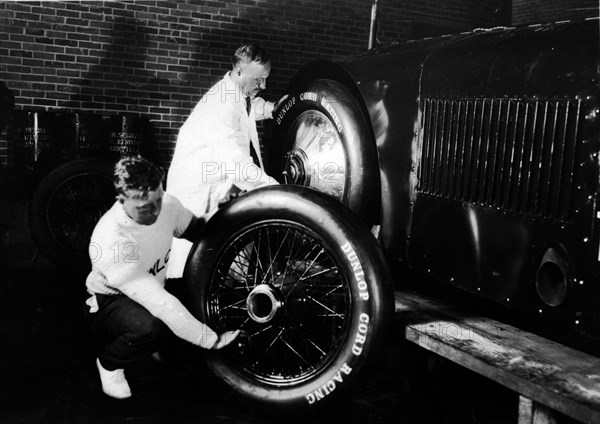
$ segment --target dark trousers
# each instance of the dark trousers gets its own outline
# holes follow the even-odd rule
[[[96,313],[88,313],[90,330],[98,338],[99,344],[98,358],[105,369],[110,370],[125,368],[133,363],[150,355],[158,350],[174,335],[164,323],[155,317],[146,309],[126,296],[96,295],[99,309]]]

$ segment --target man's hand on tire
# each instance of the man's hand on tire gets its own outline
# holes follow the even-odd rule
[[[245,193],[247,191],[241,189],[234,184],[233,183],[231,187],[225,195],[218,200],[218,208],[221,208],[235,198]]]
[[[210,349],[213,350],[218,350],[223,348],[227,346],[231,343],[236,340],[236,339],[240,333],[240,329],[232,331],[228,331],[219,335],[218,339],[214,346]]]

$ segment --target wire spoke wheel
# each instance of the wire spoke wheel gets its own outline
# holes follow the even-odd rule
[[[339,266],[331,251],[321,239],[306,228],[290,223],[279,222],[259,225],[248,230],[234,239],[224,250],[211,282],[211,295],[208,301],[208,309],[211,323],[219,324],[219,331],[240,328],[245,331],[250,340],[247,348],[242,351],[233,352],[231,359],[242,372],[263,382],[279,384],[290,384],[309,378],[326,366],[345,340],[351,305],[351,295],[346,278],[340,273]]]
[[[375,139],[361,102],[348,87],[337,81],[326,79],[318,79],[309,81],[296,87],[289,94],[284,113],[274,120],[271,138],[279,141],[270,146],[267,164],[269,174],[283,184],[295,184],[309,187],[327,194],[343,203],[367,223],[374,224],[379,221],[380,188],[379,167]]]
[[[393,302],[391,278],[378,243],[363,222],[338,201],[320,191],[297,185],[278,185],[253,190],[235,199],[217,211],[208,221],[205,231],[192,248],[184,270],[182,300],[191,313],[219,333],[241,329],[245,335],[238,342],[204,357],[208,368],[228,392],[255,409],[263,409],[270,413],[312,410],[349,394],[359,378],[364,381],[366,370],[374,363],[383,342],[384,329],[391,318]]]
[[[55,265],[62,270],[79,273],[88,273],[91,267],[88,249],[90,238],[96,224],[102,215],[114,204],[116,192],[112,183],[113,163],[109,161],[91,157],[77,159],[60,165],[48,173],[35,189],[29,206],[28,217],[31,234],[41,252]]]
[[[111,181],[101,176],[86,174],[82,174],[68,179],[58,186],[49,200],[47,208],[47,220],[48,228],[55,241],[65,249],[70,249],[76,252],[87,252],[89,241],[93,230],[100,217],[114,204],[115,191]]]

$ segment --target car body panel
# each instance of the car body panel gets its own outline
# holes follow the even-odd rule
[[[497,28],[388,45],[333,62],[321,61],[310,64],[299,72],[290,86],[296,87],[316,78],[332,78],[352,89],[369,118],[378,153],[381,183],[381,241],[388,254],[415,270],[524,311],[536,313],[581,332],[600,337],[600,309],[598,203],[600,142],[598,120],[600,113],[598,19],[514,28]],[[555,307],[541,300],[536,290],[537,276],[550,251],[558,257],[565,276],[568,295]]]

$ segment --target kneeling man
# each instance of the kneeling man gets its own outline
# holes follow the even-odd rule
[[[133,363],[156,352],[171,333],[193,344],[206,349],[220,349],[234,340],[240,331],[231,331],[218,335],[206,325],[194,317],[177,298],[165,290],[165,278],[173,236],[195,241],[205,225],[205,218],[195,216],[174,197],[163,191],[162,185],[164,174],[162,170],[141,157],[125,157],[116,164],[113,179],[117,194],[117,201],[98,222],[91,237],[89,251],[92,262],[92,270],[86,280],[87,289],[91,296],[86,302],[89,306],[90,329],[99,339],[99,350],[96,363],[100,376],[104,393],[114,398],[123,399],[131,396],[131,391],[124,374],[124,369]]]

